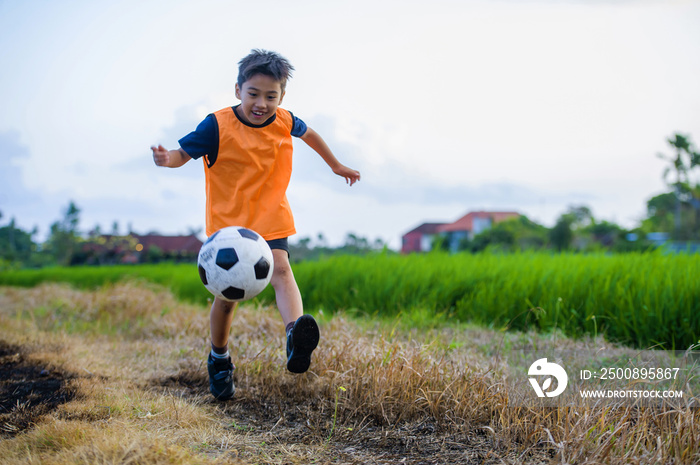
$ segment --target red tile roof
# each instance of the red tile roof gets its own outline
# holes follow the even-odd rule
[[[424,223],[412,230],[406,233],[406,235],[413,233],[428,234],[436,234],[441,226],[445,226],[445,223]]]
[[[473,231],[473,222],[475,218],[491,218],[494,224],[511,218],[516,218],[520,216],[520,214],[516,212],[500,212],[478,211],[476,212],[471,212],[459,219],[453,223],[443,225],[438,228],[438,232],[470,231]]]

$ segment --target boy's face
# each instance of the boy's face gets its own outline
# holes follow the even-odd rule
[[[256,74],[242,84],[242,89],[236,83],[236,97],[241,100],[241,104],[237,109],[238,116],[248,123],[255,125],[262,125],[270,118],[276,114],[276,111],[282,100],[284,93],[281,88],[281,83],[272,77],[261,74]]]

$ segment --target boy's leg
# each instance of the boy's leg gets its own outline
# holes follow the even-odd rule
[[[211,306],[210,319],[211,342],[213,347],[217,348],[226,349],[231,325],[237,302],[231,302],[216,298]]]
[[[216,297],[211,307],[210,318],[211,344],[212,348],[207,361],[210,385],[210,392],[219,400],[225,400],[230,398],[234,395],[235,389],[233,382],[233,371],[235,368],[232,363],[228,351],[228,338],[233,316],[237,303],[225,301]]]
[[[303,373],[309,369],[312,351],[317,347],[319,340],[319,331],[318,326],[311,315],[303,315],[303,306],[300,292],[296,283],[289,261],[288,251],[281,249],[272,249],[274,261],[274,269],[271,283],[275,291],[277,305],[285,325],[287,333],[287,370],[296,373]]]
[[[282,249],[272,249],[274,264],[273,275],[271,279],[271,284],[275,291],[276,300],[279,311],[286,327],[291,323],[295,322],[303,313],[303,307],[301,295],[293,274],[289,260],[288,252]]]

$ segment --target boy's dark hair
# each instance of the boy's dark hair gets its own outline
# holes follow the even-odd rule
[[[244,83],[258,73],[269,76],[280,82],[282,92],[284,92],[288,78],[291,78],[291,73],[294,69],[287,59],[275,52],[258,49],[253,49],[250,54],[243,58],[239,63],[239,72],[237,82],[240,89]]]

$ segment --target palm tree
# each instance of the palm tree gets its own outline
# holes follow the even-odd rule
[[[676,198],[675,225],[675,231],[677,239],[680,234],[681,224],[681,203],[682,197],[692,196],[689,180],[689,172],[696,166],[700,165],[700,153],[694,150],[694,147],[688,136],[677,133],[671,138],[667,139],[668,144],[675,150],[675,156],[667,156],[663,154],[658,154],[659,157],[672,163],[664,171],[663,178],[668,183],[668,177],[671,171],[675,171],[676,182],[668,185],[674,186]]]

